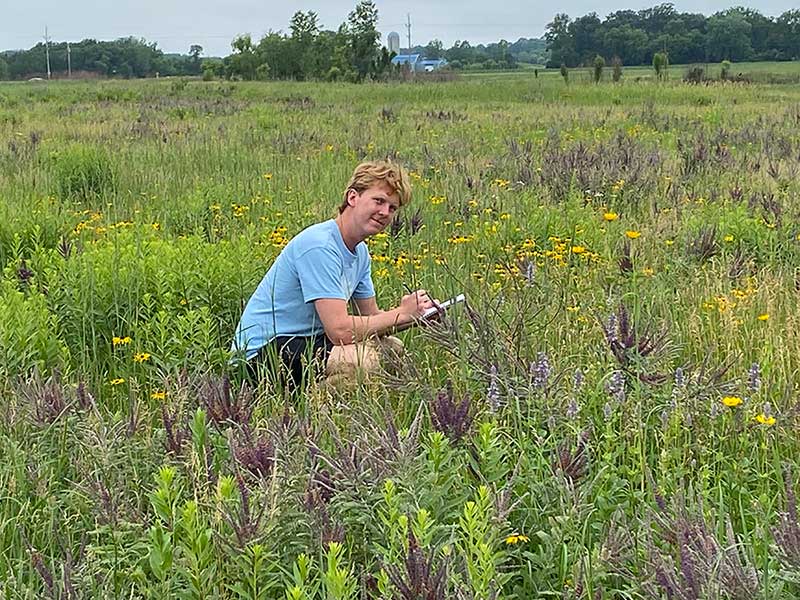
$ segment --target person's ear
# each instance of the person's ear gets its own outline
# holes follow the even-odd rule
[[[349,188],[347,192],[347,202],[349,206],[354,206],[355,202],[355,198],[359,195],[357,191],[353,188]]]

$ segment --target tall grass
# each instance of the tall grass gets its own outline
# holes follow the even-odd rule
[[[796,598],[800,535],[793,490],[796,456],[800,233],[797,223],[800,161],[800,88],[794,85],[656,82],[627,70],[618,84],[590,85],[579,77],[470,76],[452,82],[362,85],[297,83],[119,82],[0,86],[0,488],[0,578],[9,597],[376,598],[661,598]],[[464,291],[469,303],[439,327],[403,333],[409,355],[387,375],[340,392],[315,384],[299,399],[267,384],[251,390],[227,364],[231,335],[245,302],[282,246],[303,227],[333,215],[347,177],[359,160],[389,156],[411,169],[415,201],[399,223],[369,242],[379,303],[395,303],[405,284],[431,289],[441,298]]]

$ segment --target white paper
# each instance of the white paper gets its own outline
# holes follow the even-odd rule
[[[422,317],[423,319],[431,317],[438,314],[443,311],[445,311],[451,306],[458,303],[465,301],[465,295],[462,293],[437,305],[438,307],[432,307],[428,309],[423,313]]]

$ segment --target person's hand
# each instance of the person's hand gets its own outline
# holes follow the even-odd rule
[[[420,289],[403,296],[399,308],[402,313],[413,319],[419,319],[426,311],[434,306],[434,301],[430,298],[425,290]]]

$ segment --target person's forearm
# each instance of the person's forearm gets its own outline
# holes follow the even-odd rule
[[[401,312],[399,307],[388,311],[381,311],[372,315],[364,316],[348,315],[347,328],[343,328],[335,337],[339,338],[330,340],[335,344],[345,345],[359,342],[374,336],[380,336],[386,334],[396,327],[406,325],[412,322],[413,318],[409,315]]]

